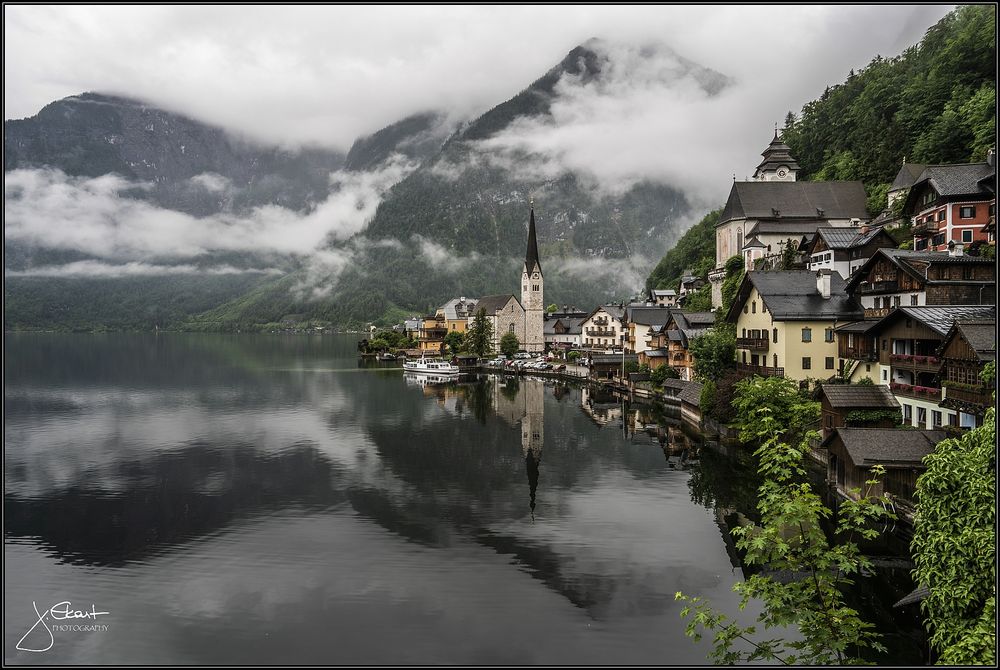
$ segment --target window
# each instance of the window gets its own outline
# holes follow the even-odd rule
[[[762,313],[767,313],[767,309],[766,304],[762,301],[761,309]]]
[[[911,303],[910,301],[911,306],[915,306],[918,305],[918,297],[916,294],[912,295],[911,296]]]
[[[834,357],[825,357],[825,365],[826,369],[831,370],[835,368],[835,361]]]
[[[960,208],[960,218],[965,219],[970,219],[975,217],[975,206],[964,206]]]
[[[508,333],[510,334],[514,334],[515,330],[515,326],[512,322],[509,326]]]
[[[917,426],[926,426],[927,417],[926,416],[927,412],[926,408],[917,406]]]
[[[887,346],[888,340],[886,339],[882,339],[882,350],[885,351],[887,350]]]
[[[746,328],[743,328],[742,331],[742,337],[745,339],[747,336],[747,332]]]
[[[803,357],[802,360],[802,369],[805,370],[811,369],[811,357]]]
[[[749,313],[749,309],[747,304],[744,304],[743,311],[744,314],[748,314]]]
[[[912,327],[912,320],[909,318],[908,317],[905,321],[905,327],[908,329]]]
[[[742,355],[742,363],[745,364],[746,364],[747,360],[747,352],[744,350],[741,351]]]
[[[866,372],[870,372],[871,370],[871,366],[870,364],[866,364],[865,369],[866,367]]]
[[[973,240],[973,230],[969,229],[961,230],[962,236],[961,238],[963,243],[971,243]]]
[[[778,329],[774,327],[773,332],[773,343],[777,343],[778,341]]]
[[[540,289],[540,285],[534,284],[536,285],[532,285],[532,290],[535,291],[539,291]]]
[[[527,284],[523,285],[522,289],[525,293],[527,291]]]
[[[756,314],[756,302],[754,301],[752,301],[751,306],[751,312],[754,314]]]
[[[825,341],[829,343],[834,341],[834,331],[832,327],[830,327],[825,329]]]
[[[803,327],[801,331],[802,337],[802,342],[811,342],[811,328],[807,327]]]
[[[942,427],[942,412],[938,411],[932,410],[932,421],[933,427]]]
[[[903,412],[903,416],[904,422],[908,424],[912,423],[912,406],[906,403],[902,404]]]
[[[777,354],[773,354],[773,367],[777,368],[778,366],[778,359]]]
[[[893,306],[895,307],[899,307],[901,303],[901,299],[900,296],[894,296],[893,299]]]
[[[944,221],[946,217],[946,210],[940,210],[937,215],[937,220],[940,221]]]
[[[949,413],[948,418],[948,425],[951,426],[956,426],[957,424],[957,415],[952,413]]]
[[[935,235],[932,239],[932,245],[937,246],[944,244],[945,238],[944,233]]]

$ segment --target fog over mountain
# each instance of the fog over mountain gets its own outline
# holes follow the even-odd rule
[[[394,8],[391,18],[385,8],[255,8],[241,13],[222,8],[5,8],[5,117],[5,136],[5,273],[13,290],[33,276],[31,291],[43,290],[43,278],[133,277],[144,272],[166,276],[200,271],[210,278],[246,270],[251,292],[204,318],[229,323],[279,319],[283,313],[307,313],[346,323],[424,309],[454,294],[470,295],[515,289],[529,194],[535,197],[549,295],[557,302],[590,303],[637,289],[649,268],[695,219],[722,200],[736,170],[750,171],[776,120],[878,52],[889,53],[914,40],[949,7],[886,7],[574,9]],[[125,18],[133,22],[127,35],[112,28]],[[37,115],[27,106],[49,103]]]

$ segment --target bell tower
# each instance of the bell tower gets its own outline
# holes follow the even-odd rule
[[[531,202],[527,247],[522,279],[521,303],[525,313],[525,322],[522,340],[522,347],[526,352],[544,353],[544,336],[543,332],[544,312],[544,279],[538,256],[535,221],[533,207],[533,199]]]

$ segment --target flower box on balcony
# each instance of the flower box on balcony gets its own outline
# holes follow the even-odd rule
[[[914,362],[918,363],[919,364],[923,364],[928,362],[926,356],[920,356],[918,355],[913,357]]]

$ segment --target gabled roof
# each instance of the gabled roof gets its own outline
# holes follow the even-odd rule
[[[823,298],[817,286],[817,273],[809,270],[794,270],[790,271],[753,271],[746,273],[726,319],[735,324],[746,300],[750,297],[751,289],[757,289],[774,320],[860,320],[863,316],[863,307],[847,293],[845,283],[838,273],[829,273],[831,289],[829,298]]]
[[[484,309],[487,315],[495,315],[497,311],[507,305],[512,298],[517,302],[516,297],[512,294],[500,294],[482,297],[477,304],[476,309],[473,315],[481,309]]]
[[[829,182],[802,182],[753,181],[749,182],[734,182],[718,226],[735,219],[783,219],[794,218],[824,219],[846,219],[857,218],[867,220],[869,216],[866,210],[866,197],[863,185],[861,181]],[[777,217],[773,210],[779,211]]]
[[[943,280],[927,279],[922,265],[926,263],[937,264],[979,264],[992,265],[994,261],[988,258],[967,255],[953,256],[946,252],[934,251],[921,251],[892,248],[880,248],[856,270],[850,277],[847,284],[847,290],[853,292],[868,274],[870,268],[876,264],[881,258],[887,259],[899,268],[912,276],[922,284],[946,281],[968,283],[974,283],[981,280]]]
[[[468,317],[473,316],[476,310],[477,301],[473,298],[467,298],[463,301],[460,297],[447,301],[440,309],[444,312],[445,318],[451,320],[467,319]]]
[[[562,316],[555,319],[545,319],[543,326],[544,334],[554,335],[558,334],[575,335],[582,333],[582,324],[585,317],[570,317]],[[556,328],[557,323],[567,330],[561,333],[557,333]]]
[[[858,321],[841,326],[835,329],[836,332],[855,333],[865,333],[872,329],[879,323],[879,319],[871,319],[867,320]]]
[[[814,394],[817,399],[825,396],[831,406],[836,409],[847,408],[880,408],[897,409],[901,406],[887,386],[878,385],[820,384]]]
[[[944,337],[948,334],[957,319],[995,319],[996,307],[992,305],[943,305],[941,306],[903,306],[895,308],[887,315],[877,322],[873,330],[879,331],[901,318],[910,318],[924,325]]]
[[[630,307],[626,309],[627,322],[658,327],[665,324],[671,315],[672,309],[664,306],[650,307],[643,306],[641,307]]]
[[[757,221],[747,232],[747,236],[755,236],[767,234],[786,234],[793,235],[814,233],[820,228],[829,228],[830,224],[828,220],[815,218],[803,219]]]
[[[694,381],[689,381],[682,391],[678,394],[678,398],[684,403],[698,407],[700,404],[700,398],[703,386],[700,382]]]
[[[655,297],[676,297],[677,294],[675,290],[671,289],[662,289],[664,290],[656,289],[652,289],[651,294]]]
[[[899,464],[918,465],[924,457],[933,452],[935,445],[947,437],[944,430],[925,430],[866,428],[850,428],[840,427],[821,442],[821,448],[827,448],[839,437],[854,464],[859,467],[867,467],[877,464]]]
[[[980,182],[991,181],[995,176],[995,167],[986,162],[978,163],[938,165],[928,165],[912,186],[903,209],[905,213],[911,211],[925,185],[929,185],[941,198],[952,198],[963,196],[989,196],[993,192]]]
[[[624,317],[625,309],[619,305],[602,305],[595,308],[589,313],[585,317],[584,321],[588,320],[600,311],[602,310],[606,312],[614,318],[620,321]]]
[[[942,355],[954,337],[961,336],[975,351],[978,358],[983,361],[996,360],[996,322],[994,317],[993,319],[957,319],[936,352],[938,356]]]
[[[884,236],[890,240],[895,247],[895,242],[881,226],[870,227],[865,233],[858,228],[852,227],[845,228],[841,227],[828,227],[817,229],[813,237],[808,244],[808,250],[812,251],[819,239],[823,240],[827,247],[832,250],[847,250],[863,246],[879,236]]]
[[[890,187],[890,192],[905,189],[910,187],[915,183],[927,166],[925,164],[911,163],[903,163],[894,180]]]

